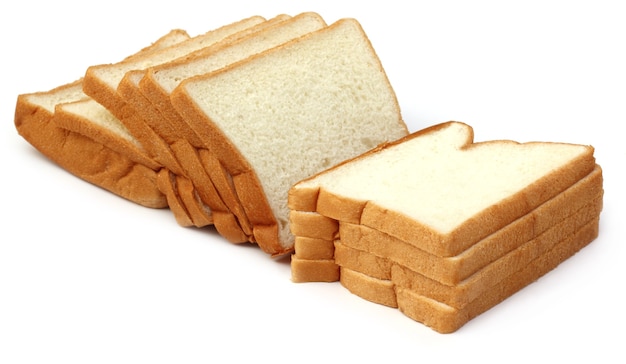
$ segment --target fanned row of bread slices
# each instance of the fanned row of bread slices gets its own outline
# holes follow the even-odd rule
[[[400,308],[405,314],[442,332],[449,333],[549,270],[596,237],[602,198],[602,178],[591,147],[558,143],[517,144],[512,142],[472,143],[472,131],[466,124],[450,122],[409,135],[394,92],[371,43],[357,20],[348,17],[328,25],[319,14],[308,12],[293,16],[281,15],[268,19],[255,15],[193,37],[182,30],[171,31],[146,48],[116,63],[90,66],[80,79],[49,91],[18,95],[14,122],[19,133],[40,152],[72,174],[134,202],[150,208],[169,208],[180,226],[213,227],[230,243],[254,243],[271,256],[292,254],[292,279],[296,282],[339,281],[351,291],[369,300]]]

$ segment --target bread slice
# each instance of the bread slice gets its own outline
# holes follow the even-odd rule
[[[453,307],[461,309],[507,276],[521,269],[538,257],[553,248],[556,244],[577,231],[591,221],[599,217],[602,206],[602,196],[600,195],[592,202],[582,208],[574,215],[565,219],[539,235],[529,240],[512,251],[485,266],[466,279],[456,284],[446,284],[429,278],[393,259],[377,256],[369,252],[355,249],[337,242],[336,261],[339,265],[371,276],[378,279],[388,279],[398,286],[408,288],[417,293],[439,301]],[[366,255],[370,259],[364,261]]]
[[[72,174],[124,198],[147,207],[160,208],[167,207],[166,197],[156,188],[156,174],[152,169],[134,160],[102,143],[82,134],[61,128],[53,119],[56,105],[88,99],[83,90],[82,78],[78,80],[52,89],[52,90],[19,95],[17,100],[14,120],[17,132],[45,156]],[[186,32],[179,29],[174,29],[137,53],[126,58],[131,60],[144,54],[168,47],[189,38]]]
[[[458,255],[451,257],[440,257],[421,250],[412,245],[377,230],[359,224],[342,223],[340,233],[338,221],[315,212],[301,211],[290,211],[291,230],[295,237],[295,251],[299,259],[310,259],[314,260],[333,259],[334,241],[340,234],[343,244],[349,244],[352,248],[368,251],[379,256],[392,258],[401,263],[438,281],[455,284],[472,274],[484,265],[506,253],[533,236],[542,232],[589,202],[602,191],[602,172],[599,166],[592,172],[566,190],[538,207],[534,210],[474,245]]]
[[[155,170],[159,169],[160,165],[146,153],[143,147],[134,136],[130,134],[123,124],[112,114],[100,104],[90,98],[85,98],[80,100],[71,102],[67,102],[56,105],[53,118],[53,122],[60,127],[86,136],[112,149],[134,161]]]
[[[396,286],[396,293],[398,308],[407,316],[428,326],[441,333],[451,333],[459,329],[470,320],[483,313],[541,277],[555,268],[563,261],[572,256],[595,239],[599,232],[599,220],[595,219],[577,232],[560,243],[551,250],[538,258],[521,270],[503,280],[462,309],[457,309],[416,293],[406,288]]]
[[[457,330],[470,320],[491,308],[539,278],[573,255],[596,238],[598,234],[599,218],[595,217],[574,232],[565,236],[549,250],[541,254],[520,269],[504,277],[497,283],[489,287],[483,287],[480,293],[461,307],[454,307],[438,300],[424,293],[425,289],[421,288],[417,291],[418,284],[412,285],[407,283],[406,277],[398,277],[407,272],[412,273],[397,265],[392,264],[392,279],[380,278],[344,266],[340,267],[341,284],[354,294],[367,300],[399,309],[407,316],[432,328],[441,333],[450,333]],[[374,259],[381,260],[382,258],[374,257]]]
[[[265,251],[274,255],[284,254],[293,250],[294,238],[289,229],[287,199],[287,191],[295,182],[363,152],[381,143],[397,139],[407,134],[406,126],[402,120],[396,98],[378,58],[360,25],[353,19],[342,19],[334,24],[205,76],[199,76],[182,82],[172,93],[172,104],[201,138],[208,150],[216,155],[231,176],[238,196],[253,227],[254,236],[249,240],[256,242]]]
[[[588,174],[596,167],[592,146],[559,143],[518,143],[511,141],[496,141],[473,143],[473,130],[468,125],[457,122],[448,122],[431,127],[376,149],[341,165],[300,182],[290,190],[290,207],[302,211],[314,211],[337,220],[365,225],[396,237],[432,254],[445,257],[457,255],[488,235],[512,222],[563,191]]]
[[[65,170],[82,179],[128,200],[147,207],[156,208],[162,208],[167,207],[166,199],[156,186],[156,174],[154,170],[136,162],[124,155],[81,134],[58,127],[52,120],[54,113],[54,104],[68,100],[74,100],[76,95],[82,95],[82,89],[80,80],[74,83],[61,86],[49,91],[18,95],[15,112],[15,125],[19,134],[42,154]]]
[[[337,282],[340,278],[340,267],[335,263],[334,259],[301,259],[296,255],[291,256],[291,278],[294,283],[309,282]]]
[[[119,119],[140,142],[145,143],[142,138],[145,134],[146,126],[133,123],[125,122],[134,112],[132,105],[128,105],[125,101],[117,92],[118,85],[128,71],[144,69],[182,57],[192,52],[219,42],[240,31],[265,21],[264,17],[254,16],[224,26],[158,51],[147,53],[142,56],[112,64],[95,65],[88,68],[85,74],[83,88],[84,92],[105,107]],[[155,153],[153,150],[148,152]]]
[[[321,16],[315,13],[304,13],[286,19],[282,16],[272,23],[268,22],[262,23],[263,27],[254,32],[231,43],[221,43],[197,52],[189,57],[171,62],[148,69],[139,83],[139,88],[149,101],[152,107],[141,108],[140,113],[144,114],[154,128],[161,130],[159,134],[171,141],[181,138],[177,131],[180,125],[188,126],[170,102],[171,93],[184,80],[212,72],[256,54],[284,43],[321,28],[326,25]],[[171,129],[162,130],[161,125],[168,125]],[[199,147],[203,145],[195,145]]]
[[[196,139],[187,136],[189,127],[169,102],[170,93],[182,80],[210,72],[246,58],[252,55],[326,26],[323,20],[319,15],[312,13],[305,13],[294,17],[280,15],[246,30],[245,34],[237,33],[238,39],[227,42],[220,42],[212,46],[204,48],[174,61],[152,67],[146,70],[128,72],[118,86],[118,91],[128,103],[133,105],[138,115],[147,122],[164,141],[170,144],[169,152],[176,159],[175,163],[167,163],[168,155],[156,157],[165,162],[164,166],[179,174],[188,176],[191,170],[197,168],[196,157],[181,153],[181,148],[171,151],[177,145],[186,144]],[[203,200],[210,208],[226,213],[220,206],[225,204],[233,216],[226,219],[215,219],[215,226],[230,242],[246,242],[252,234],[252,230],[240,202],[232,188],[232,183],[222,183],[227,177],[220,173],[223,167],[206,165],[206,174],[222,187],[219,194],[220,201]],[[230,224],[235,220],[240,228]],[[225,220],[229,226],[220,226]],[[197,181],[198,187],[202,188],[201,181]],[[192,155],[198,153],[191,150]]]
[[[551,209],[541,207],[485,239],[466,251],[455,257],[437,257],[416,248],[412,245],[368,227],[342,222],[339,235],[343,240],[330,241],[325,239],[296,236],[295,251],[291,261],[292,281],[297,283],[310,282],[331,282],[340,280],[339,267],[355,270],[377,279],[391,280],[391,265],[398,264],[421,274],[427,282],[434,281],[449,285],[459,284],[484,267],[513,246],[518,247],[520,237],[541,233],[549,228],[544,224],[553,219],[551,214],[559,215],[558,206],[570,212],[572,207],[551,203]],[[578,205],[580,201],[590,202],[570,194],[568,202]],[[601,192],[596,195],[596,209],[601,209]],[[527,226],[536,219],[535,226]],[[374,298],[374,302],[381,303],[379,298]],[[388,303],[388,296],[381,300]],[[596,173],[594,179],[600,172],[599,167]],[[525,226],[528,230],[520,231]]]
[[[458,255],[451,257],[440,257],[423,251],[411,244],[366,226],[347,223],[341,223],[339,235],[343,244],[355,249],[369,252],[377,256],[390,259],[429,278],[447,285],[455,285],[466,279],[481,269],[524,244],[565,221],[593,203],[597,204],[597,209],[601,208],[603,191],[602,184],[602,170],[598,166],[593,172],[563,192],[549,200],[527,214],[488,236]]]
[[[126,106],[123,113],[122,123],[141,134],[142,143],[148,145],[153,154],[155,159],[178,175],[185,173],[173,155],[167,145],[178,139],[183,139],[193,142],[197,141],[197,137],[187,124],[173,125],[161,116],[160,112],[139,88],[139,83],[150,68],[132,69],[124,74],[117,87],[117,93],[124,102]],[[205,39],[211,32],[199,37],[202,41],[202,48],[197,41],[193,46],[183,45],[170,49],[176,53],[181,53],[179,48],[183,47],[190,51],[173,60],[169,60],[169,56],[157,61],[154,67],[158,67],[172,63],[183,62],[207,54],[211,54],[214,50],[260,31],[274,24],[291,17],[287,15],[281,14],[269,20],[258,22],[258,17],[252,18],[252,24],[229,35],[222,40],[210,42]],[[239,29],[240,25],[234,24],[235,30]],[[150,129],[149,133],[144,130]]]

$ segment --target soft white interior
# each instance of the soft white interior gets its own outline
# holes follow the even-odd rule
[[[530,143],[522,144],[506,142],[480,143],[462,151],[460,148],[471,132],[465,124],[451,123],[448,127],[419,137],[320,175],[297,186],[321,186],[335,194],[363,201],[371,201],[379,205],[402,213],[443,233],[449,232],[480,211],[516,193],[534,181],[585,152],[585,146],[555,143]]]
[[[356,21],[345,20],[252,60],[230,70],[206,79],[183,83],[187,92],[248,160],[255,169],[273,212],[279,222],[279,242],[285,247],[293,246],[293,238],[289,231],[288,220],[287,192],[294,183],[346,159],[358,155],[385,141],[394,140],[407,134],[406,127],[401,118],[394,93],[369,42]]]
[[[60,88],[54,92],[36,93],[28,95],[29,102],[41,106],[51,113],[54,113],[56,105],[61,103],[77,101],[87,97],[82,90],[82,85],[80,82],[68,87]]]
[[[225,26],[198,36],[194,37],[170,47],[149,54],[144,57],[138,57],[114,64],[96,67],[92,69],[96,77],[107,84],[111,89],[116,90],[121,80],[128,71],[135,70],[143,70],[158,65],[169,62],[189,54],[200,49],[213,45],[236,33],[265,20],[259,17],[253,17],[242,21]]]
[[[184,80],[191,77],[211,72],[288,41],[321,28],[325,25],[321,17],[307,13],[281,22],[260,32],[254,33],[229,45],[207,55],[183,63],[179,63],[157,70],[153,74],[153,79],[164,90],[170,93]]]
[[[98,127],[100,127],[110,131],[131,142],[138,145],[138,141],[134,138],[125,126],[110,112],[103,106],[92,99],[85,99],[78,101],[69,103],[65,103],[60,106],[66,111],[80,116],[90,121]]]

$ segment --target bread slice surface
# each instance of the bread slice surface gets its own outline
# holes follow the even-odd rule
[[[596,168],[592,146],[536,142],[523,144],[512,141],[496,141],[473,143],[473,130],[468,125],[457,122],[448,122],[423,130],[298,183],[290,192],[293,205],[316,210],[322,214],[339,220],[363,224],[410,242],[413,236],[420,236],[419,247],[439,256],[456,255],[487,235],[525,214],[573,184]]]
[[[51,90],[19,95],[16,104],[14,123],[18,133],[45,156],[69,172],[78,177],[124,198],[147,207],[160,208],[167,207],[166,197],[156,187],[156,174],[152,169],[133,160],[104,144],[80,133],[61,128],[53,119],[57,105],[89,99],[83,90],[83,78],[58,87]],[[189,38],[184,30],[174,29],[140,51],[125,58],[129,60],[171,46]]]
[[[448,285],[458,284],[487,265],[557,225],[566,219],[578,213],[586,206],[597,200],[598,206],[601,210],[603,193],[602,182],[602,170],[598,167],[591,174],[560,194],[554,197],[526,215],[488,236],[458,255],[451,257],[440,257],[426,252],[411,244],[366,226],[347,223],[341,223],[340,238],[343,244],[356,249],[369,252],[380,257],[388,258],[425,276]]]
[[[265,199],[274,217],[280,233],[267,241],[256,239],[262,248],[274,254],[280,254],[292,250],[293,240],[288,224],[287,191],[297,181],[365,151],[381,143],[399,138],[407,134],[407,128],[402,120],[395,95],[373,49],[360,25],[354,19],[343,19],[327,27],[208,75],[186,80],[171,94],[173,104],[235,179],[252,171],[259,183],[241,183],[238,195],[248,194],[251,199],[242,199],[244,206],[258,203],[257,198]]]

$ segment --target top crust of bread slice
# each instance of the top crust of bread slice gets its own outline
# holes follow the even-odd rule
[[[343,221],[369,226],[413,244],[435,255],[444,256],[456,255],[486,236],[518,218],[564,190],[595,169],[594,149],[590,146],[542,142],[520,143],[504,140],[473,143],[473,130],[468,125],[457,122],[447,122],[421,131],[395,142],[380,147],[350,161],[296,184],[290,191],[289,202],[292,209],[313,211]]]
[[[172,92],[172,103],[205,143],[205,147],[217,156],[232,175],[239,195],[253,225],[278,225],[278,235],[269,233],[261,238],[255,233],[256,241],[262,249],[273,254],[281,254],[292,250],[293,240],[288,224],[287,192],[293,183],[376,146],[381,143],[399,138],[407,134],[406,126],[402,120],[396,98],[378,58],[359,23],[353,19],[343,19],[325,28],[254,56],[208,75],[187,79]]]

